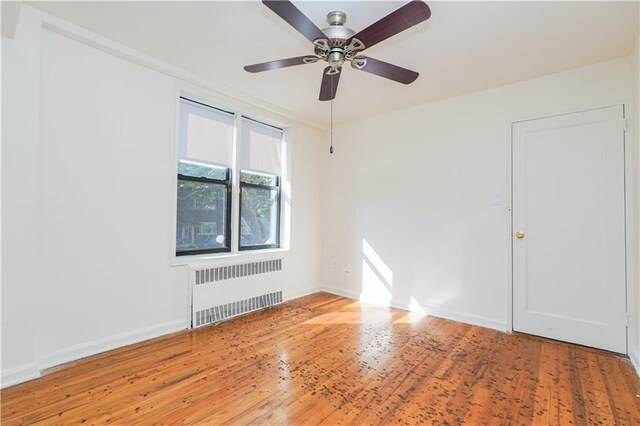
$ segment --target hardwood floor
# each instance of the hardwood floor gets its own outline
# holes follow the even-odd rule
[[[67,364],[36,380],[6,389],[0,393],[2,424],[215,424],[417,424],[449,425],[518,424],[640,424],[640,383],[626,359],[609,353],[518,334],[509,334],[430,317],[425,318],[394,309],[364,306],[349,299],[318,293],[280,306],[213,326],[163,337]]]

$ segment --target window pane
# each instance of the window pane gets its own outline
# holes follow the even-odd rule
[[[226,186],[221,184],[195,182],[178,179],[177,225],[176,240],[176,251],[181,252],[199,250],[207,250],[225,248],[229,246],[228,242],[225,237],[226,223],[227,199]]]
[[[279,241],[278,236],[278,218],[279,210],[278,191],[269,189],[257,188],[243,186],[241,189],[241,225],[240,246],[245,247],[269,245],[277,245]]]
[[[196,177],[202,177],[219,180],[227,180],[227,168],[214,166],[185,160],[179,160],[178,167],[178,174]]]
[[[243,171],[241,171],[240,177],[240,181],[244,183],[272,186],[277,186],[278,184],[277,177],[269,175],[263,174],[248,173]]]

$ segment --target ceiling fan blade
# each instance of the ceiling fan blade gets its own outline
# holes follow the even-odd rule
[[[427,4],[419,0],[413,0],[354,35],[347,41],[347,45],[355,38],[359,40],[368,48],[409,28],[428,19],[431,15],[431,11]]]
[[[245,66],[244,69],[249,72],[254,73],[272,70],[287,67],[304,64],[317,62],[318,58],[314,56],[300,56],[302,57],[297,57],[277,60],[256,64]]]
[[[307,17],[294,5],[290,1],[284,0],[263,0],[262,2],[270,9],[288,23],[312,42],[317,39],[322,38],[326,39],[326,35]]]
[[[341,73],[342,68],[338,68],[338,73],[330,75],[326,73],[332,68],[330,67],[326,67],[323,72],[323,76],[321,86],[319,98],[320,101],[328,101],[334,99],[336,95],[339,80]]]
[[[353,66],[353,68],[374,74],[404,84],[410,84],[418,78],[419,73],[391,64],[368,57],[359,56],[354,59],[358,61],[366,60],[366,64],[362,67]]]

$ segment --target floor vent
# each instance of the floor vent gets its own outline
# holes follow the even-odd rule
[[[259,261],[255,262],[217,267],[197,270],[195,272],[195,284],[198,285],[213,282],[273,272],[282,270],[282,259],[273,259],[271,260]]]
[[[218,306],[213,307],[196,312],[195,321],[195,327],[224,320],[235,316],[254,311],[273,306],[283,302],[282,290],[276,292],[270,293]]]

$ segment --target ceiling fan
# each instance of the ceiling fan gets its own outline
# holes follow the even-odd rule
[[[313,43],[314,47],[313,55],[301,56],[245,66],[245,70],[252,73],[260,72],[297,65],[308,64],[324,61],[329,64],[323,71],[319,100],[324,101],[335,99],[343,64],[348,61],[353,68],[367,72],[408,85],[416,80],[419,73],[369,57],[360,55],[362,51],[429,18],[431,14],[430,8],[423,1],[413,0],[357,33],[345,26],[347,15],[341,11],[332,11],[327,16],[328,27],[321,30],[293,4],[287,0],[262,0],[264,4]]]

